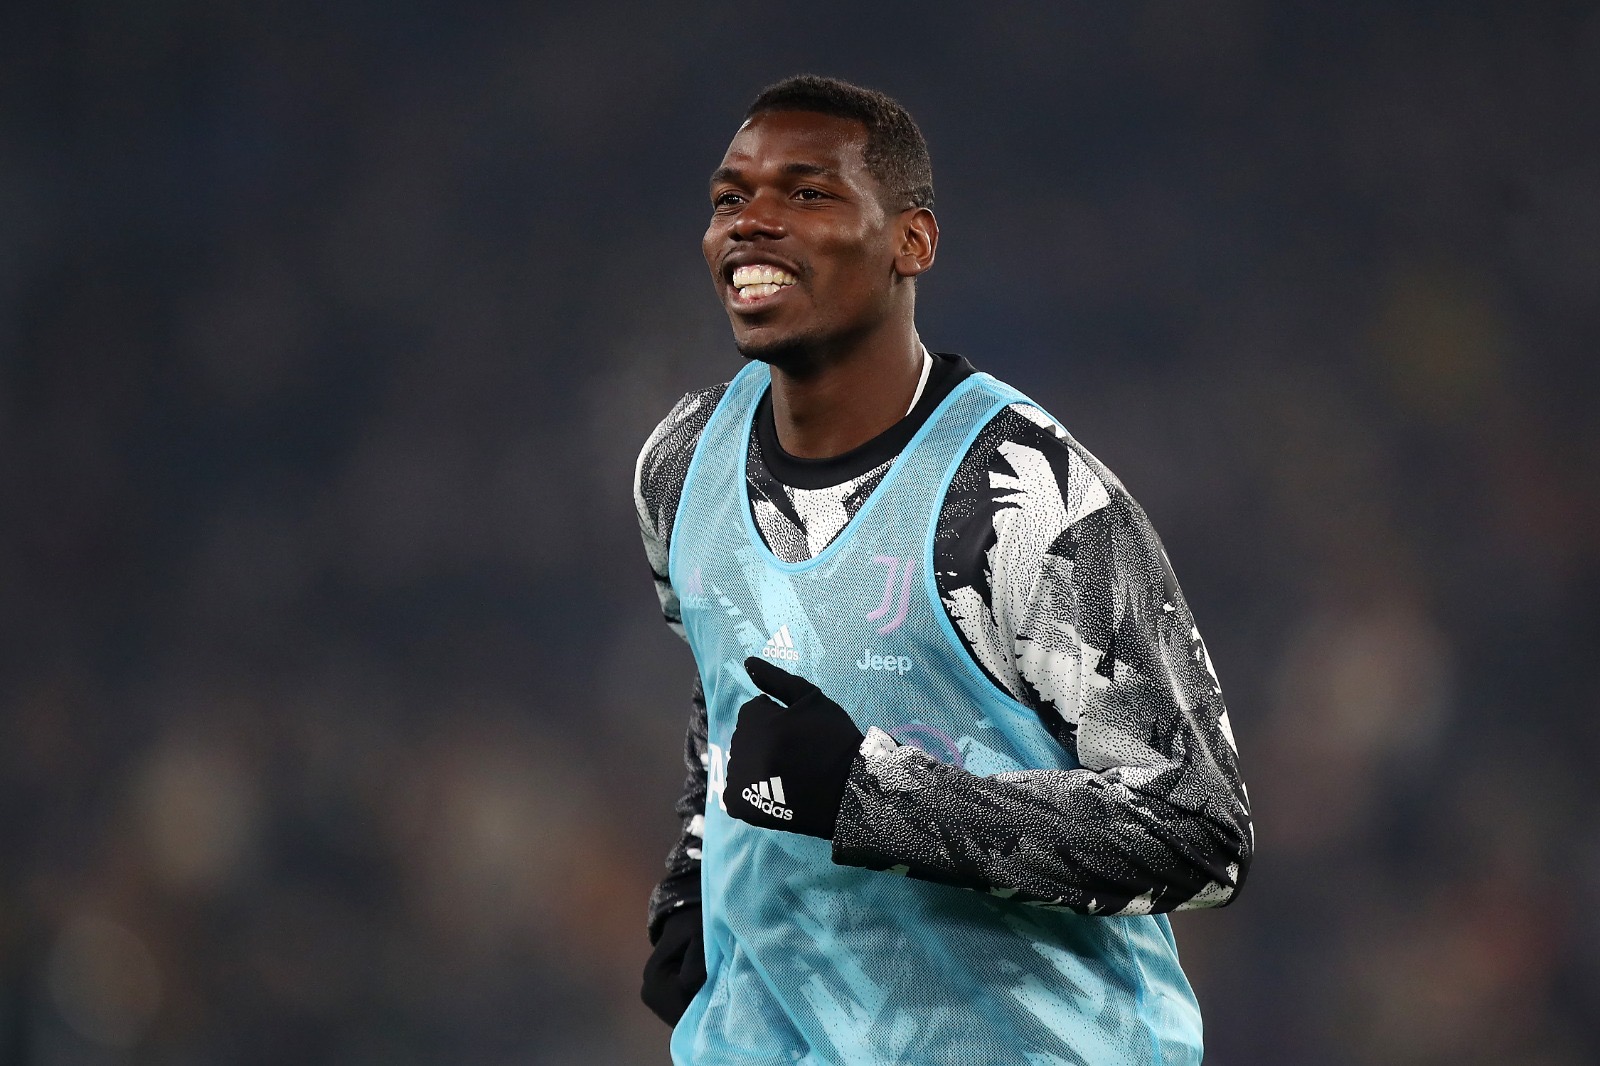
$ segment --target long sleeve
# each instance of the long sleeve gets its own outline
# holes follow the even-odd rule
[[[1019,445],[1014,424],[979,458],[990,470],[977,492],[993,517],[976,586],[949,590],[945,603],[970,649],[998,685],[1034,709],[1083,768],[980,776],[945,765],[874,730],[852,768],[834,838],[835,862],[904,873],[1026,902],[1100,915],[1146,913],[1226,904],[1246,876],[1253,843],[1248,804],[1222,697],[1211,663],[1157,536],[1143,512],[1099,462],[1033,413],[1024,418],[1054,433]]]
[[[706,704],[698,675],[694,682],[691,700],[692,710],[684,747],[685,779],[674,809],[682,824],[681,834],[666,858],[666,875],[653,890],[648,907],[650,940],[656,941],[662,923],[669,914],[685,906],[698,904],[701,898],[700,869],[708,772]]]
[[[644,548],[664,620],[676,635],[684,636],[679,601],[668,572],[671,527],[695,445],[724,386],[686,395],[656,428],[641,451],[635,471],[634,500]],[[657,940],[663,921],[671,912],[700,902],[700,865],[708,775],[707,712],[700,680],[696,674],[691,695],[691,709],[683,750],[685,778],[674,808],[681,822],[681,834],[666,857],[665,875],[652,892],[647,908],[650,941]]]

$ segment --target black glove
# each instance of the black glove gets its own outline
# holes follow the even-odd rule
[[[846,712],[814,684],[754,656],[745,660],[745,669],[762,694],[742,704],[729,748],[723,803],[732,817],[762,828],[777,829],[831,840],[850,768],[864,737]]]
[[[676,1025],[695,995],[707,980],[701,906],[692,904],[674,911],[663,920],[653,952],[644,968],[641,998],[651,1011],[670,1025]]]

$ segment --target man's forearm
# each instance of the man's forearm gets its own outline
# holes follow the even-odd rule
[[[1062,907],[1086,914],[1148,913],[1226,904],[1241,883],[1252,853],[1248,815],[1223,792],[1209,811],[1189,811],[1119,782],[1115,772],[1035,770],[984,777],[940,763],[911,746],[859,757],[851,770],[833,839],[835,862],[902,873],[1029,903]]]
[[[684,760],[686,775],[675,809],[681,820],[682,830],[666,861],[666,875],[652,892],[648,909],[650,935],[654,941],[662,923],[669,914],[683,907],[700,901],[700,869],[705,805],[707,794],[707,712],[701,684],[696,674],[692,692],[690,721],[685,737]]]

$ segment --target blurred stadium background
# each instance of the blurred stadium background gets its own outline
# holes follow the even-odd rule
[[[920,306],[924,337],[1033,392],[1122,477],[1156,520],[1219,666],[1258,815],[1259,859],[1238,907],[1176,921],[1220,1066],[1573,1066],[1600,1061],[1600,686],[1593,671],[1599,574],[1600,15],[1594,2],[1036,3],[683,7],[603,0],[588,4],[12,0],[0,15],[0,852],[0,1062],[15,1064],[622,1064],[664,1062],[665,1031],[636,1001],[645,898],[670,840],[690,659],[659,622],[629,503],[631,464],[644,435],[683,390],[728,377],[738,365],[698,257],[706,177],[757,88],[802,69],[862,80],[907,102],[932,142],[944,244]]]

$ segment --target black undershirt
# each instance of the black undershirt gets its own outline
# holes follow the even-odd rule
[[[819,489],[839,485],[861,476],[891,460],[900,453],[939,405],[961,381],[975,372],[970,362],[958,354],[931,353],[932,366],[921,396],[908,414],[883,432],[851,450],[836,456],[814,459],[795,457],[784,451],[778,441],[773,414],[770,389],[762,396],[755,414],[754,425],[762,457],[768,472],[781,484],[797,489]]]

